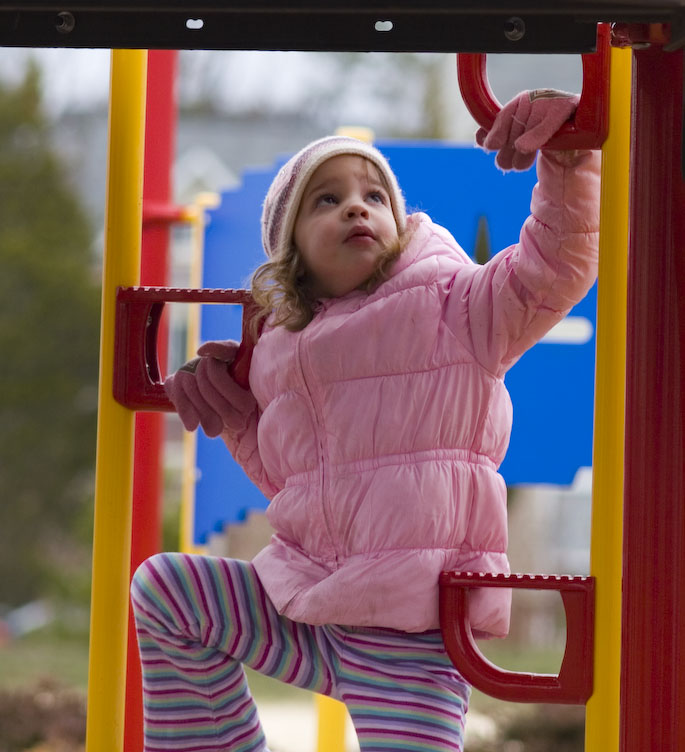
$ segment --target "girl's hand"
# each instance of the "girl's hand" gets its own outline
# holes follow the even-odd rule
[[[531,167],[535,160],[535,154],[559,129],[574,113],[579,101],[579,96],[565,92],[548,89],[521,92],[504,106],[498,114],[492,127],[489,131],[481,127],[476,134],[476,142],[487,151],[497,151],[496,164],[504,171],[512,170],[522,171]]]
[[[191,432],[201,425],[207,436],[212,437],[218,436],[226,428],[237,431],[244,427],[247,417],[253,413],[256,407],[256,403],[251,392],[238,386],[229,372],[229,365],[233,362],[239,346],[235,341],[205,343],[198,350],[198,357],[183,365],[176,373],[165,380],[164,385],[167,395],[174,405],[185,428]]]

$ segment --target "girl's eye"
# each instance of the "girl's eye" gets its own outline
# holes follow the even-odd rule
[[[317,198],[316,203],[318,205],[335,205],[337,202],[337,197],[333,194],[323,194]]]
[[[385,202],[384,196],[381,192],[377,191],[373,191],[368,196],[371,201],[382,204]]]

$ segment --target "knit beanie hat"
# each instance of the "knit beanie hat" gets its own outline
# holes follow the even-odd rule
[[[338,155],[357,155],[365,158],[375,165],[386,182],[388,188],[392,211],[400,234],[404,231],[406,224],[406,212],[404,199],[396,178],[387,161],[378,149],[363,141],[345,136],[330,136],[315,141],[306,146],[283,165],[274,179],[268,191],[264,202],[261,222],[263,246],[268,257],[273,257],[287,249],[291,243],[296,217],[304,191],[315,170],[325,161]]]

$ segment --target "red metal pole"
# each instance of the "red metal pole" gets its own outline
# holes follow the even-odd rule
[[[681,147],[683,92],[683,52],[664,52],[659,46],[634,52],[633,110],[626,400],[626,452],[625,459],[623,624],[620,727],[620,750],[624,752],[673,751],[685,749],[685,489],[685,185],[681,173]]]
[[[177,109],[175,90],[177,51],[149,51],[148,72],[144,171],[141,285],[168,285],[169,212],[164,211],[172,204],[171,170],[174,156]],[[161,549],[161,503],[163,491],[163,469],[164,415],[160,413],[137,413],[135,428],[131,573],[147,558]],[[141,673],[133,618],[130,614],[129,619],[124,747],[125,752],[140,752],[143,748],[143,733]],[[166,329],[159,329],[159,360],[162,370],[166,365]],[[151,216],[150,207],[161,207],[160,217]]]

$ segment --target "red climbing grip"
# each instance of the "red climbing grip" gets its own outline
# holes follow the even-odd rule
[[[238,304],[243,305],[242,339],[235,361],[229,368],[237,383],[247,389],[253,342],[249,329],[250,321],[257,308],[249,292],[245,290],[217,289],[192,289],[153,287],[124,287],[117,290],[116,303],[113,390],[114,398],[123,405],[133,410],[156,411],[173,411],[174,407],[167,397],[164,389],[157,356],[157,338],[160,319],[166,302]]]
[[[597,52],[582,55],[583,85],[579,104],[573,118],[567,123],[547,142],[546,147],[556,149],[599,149],[607,138],[609,121],[610,41],[610,28],[608,24],[597,24]],[[464,103],[478,124],[490,130],[501,107],[490,87],[487,76],[486,55],[482,53],[462,53],[457,55],[458,80]]]
[[[446,571],[440,574],[440,622],[447,653],[462,676],[475,688],[504,701],[570,704],[585,704],[591,695],[593,687],[594,635],[594,578],[539,575],[468,573]],[[508,671],[495,666],[480,651],[473,636],[468,617],[468,591],[480,587],[515,588],[537,590],[554,590],[560,592],[565,610],[567,630],[566,648],[559,674],[538,674]]]

